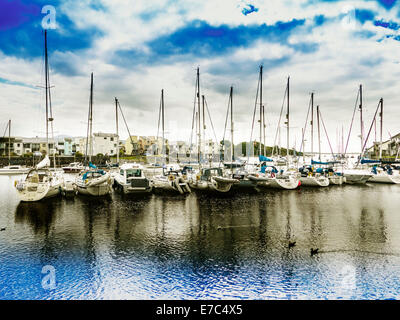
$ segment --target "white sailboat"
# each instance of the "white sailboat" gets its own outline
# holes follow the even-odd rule
[[[286,158],[283,163],[286,165],[286,171],[282,170],[279,171],[274,165],[267,166],[266,162],[277,162],[272,159],[266,157],[261,154],[261,145],[262,137],[264,137],[264,150],[265,148],[265,132],[262,134],[262,128],[265,131],[264,116],[264,107],[262,104],[262,66],[260,66],[260,101],[261,99],[260,108],[260,151],[259,158],[261,171],[256,173],[251,174],[247,177],[253,181],[257,181],[257,189],[260,190],[267,188],[291,190],[295,189],[300,186],[300,184],[297,172],[294,172],[289,169],[289,135],[290,129],[289,125],[290,115],[289,93],[290,85],[290,77],[288,77],[284,97],[284,103],[286,101],[286,121],[285,123],[287,127],[287,151]],[[280,119],[279,119],[277,135],[280,129]],[[281,116],[282,115],[284,104],[282,104]],[[282,164],[282,160],[278,164]]]
[[[353,167],[353,166],[348,163],[345,167],[343,164],[342,168],[338,168],[337,172],[341,173],[345,178],[347,184],[364,184],[372,177],[372,173],[369,171],[359,167],[357,165]],[[360,128],[361,150],[361,155],[363,154],[364,146],[364,132],[363,113],[362,86],[360,83],[352,118],[352,119],[347,140],[346,147],[345,146],[343,157],[346,155],[348,143],[350,136],[355,114],[357,107],[357,102],[359,102],[360,120]]]
[[[371,171],[372,175],[368,182],[380,183],[391,184],[400,184],[400,175],[398,171],[395,171],[390,168],[374,167],[376,168]]]
[[[191,188],[195,189],[195,190],[211,192],[224,193],[231,191],[233,185],[239,183],[239,180],[227,177],[223,175],[223,169],[219,167],[213,167],[211,168],[204,168],[200,169],[200,172],[193,177],[189,184]]]
[[[0,175],[15,175],[26,174],[30,169],[25,166],[17,165],[11,165],[0,168]]]
[[[51,171],[46,167],[50,167],[49,150],[49,122],[53,121],[51,105],[50,83],[49,78],[48,56],[47,47],[47,29],[44,33],[45,57],[45,81],[46,103],[46,156],[41,162],[37,164],[35,168],[30,170],[24,180],[15,181],[15,186],[21,201],[28,202],[32,202],[59,195],[63,179],[59,173],[55,171]],[[50,118],[49,115],[49,110],[50,112]]]
[[[380,166],[374,165],[371,171],[372,175],[368,182],[378,183],[393,184],[400,184],[400,175],[398,171],[394,171],[389,164],[383,166],[381,160],[375,162],[382,164]],[[379,159],[382,159],[382,150],[383,128],[383,98],[381,98],[378,105],[375,115],[372,122],[371,127],[376,123],[376,118],[378,110],[380,109],[379,115],[380,117],[380,132],[379,155]],[[369,160],[362,159],[360,163],[367,162],[372,163],[374,160],[367,161]],[[368,141],[369,132],[367,138]]]
[[[314,153],[313,149],[314,125],[314,94],[312,91],[311,95],[309,109],[306,120],[306,124],[303,131],[302,138],[302,147],[304,147],[304,135],[306,130],[309,111],[311,110],[311,165],[307,165],[303,162],[303,167],[299,169],[300,175],[300,181],[302,186],[307,187],[325,187],[329,186],[330,182],[329,178],[325,174],[324,169],[320,167],[315,169],[313,166],[313,159]],[[320,133],[319,110],[319,106],[317,106],[317,119],[318,129],[319,151],[319,160],[321,160],[321,154]],[[303,148],[303,155],[305,152],[305,148]]]
[[[86,168],[84,166],[82,163],[78,162],[73,162],[66,166],[62,167],[62,170],[66,173],[78,173]]]
[[[0,175],[16,175],[28,173],[30,169],[25,166],[17,165],[11,165],[11,119],[7,122],[6,131],[8,127],[9,136],[8,139],[8,166],[6,166],[2,168],[0,168]]]
[[[91,157],[93,153],[92,123],[93,117],[93,72],[91,75],[91,81],[90,94],[89,107],[88,124],[86,144],[85,161],[89,161],[89,167],[85,170],[81,171],[75,180],[75,184],[77,188],[78,193],[85,195],[96,196],[103,196],[111,193],[112,191],[113,180],[109,172],[102,170],[96,169],[98,168],[91,163]]]
[[[19,196],[20,200],[24,202],[32,202],[39,201],[43,199],[59,195],[60,194],[61,186],[63,181],[62,177],[57,172],[51,171],[46,167],[50,166],[50,158],[46,155],[44,159],[33,169],[30,170],[24,180],[15,181],[15,186]]]
[[[154,189],[154,191],[164,191],[183,194],[191,192],[188,182],[184,178],[181,172],[181,170],[178,164],[168,164],[164,164],[162,169],[162,173],[154,176],[152,180]],[[161,93],[160,107],[159,114],[159,121],[161,117],[162,135],[162,149],[161,153],[166,156],[166,162],[168,163],[169,159],[166,151],[165,138],[165,122],[164,113],[165,109],[164,104],[164,91],[162,88]],[[158,128],[157,137],[157,144],[158,142],[159,126]],[[160,126],[160,120],[159,123]]]
[[[153,187],[155,191],[168,191],[182,194],[191,192],[188,182],[182,174],[179,165],[175,164],[166,165],[163,169],[162,174],[156,175],[154,176],[152,181],[153,183]]]
[[[205,111],[204,113],[204,95],[203,98],[203,113],[200,105],[200,77],[199,68],[197,68],[196,87],[196,93],[195,108],[197,103],[197,113],[194,108],[194,115],[196,114],[197,140],[197,150],[198,148],[197,156],[198,160],[199,168],[198,172],[193,174],[190,178],[189,183],[190,188],[200,191],[208,192],[225,193],[229,192],[234,184],[240,183],[239,181],[230,177],[226,177],[223,172],[223,168],[219,167],[202,168],[201,159],[202,152],[201,149],[201,141],[202,133],[201,126],[204,130]],[[203,121],[203,127],[202,124],[202,119]],[[200,115],[203,114],[203,117]]]

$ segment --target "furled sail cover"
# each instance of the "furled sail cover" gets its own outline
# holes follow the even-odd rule
[[[339,162],[335,161],[324,162],[311,160],[311,164],[313,165],[316,164],[323,165],[327,165],[337,163]]]
[[[264,156],[260,155],[259,156],[259,161],[261,161],[259,162],[266,161],[272,162],[273,160]]]
[[[378,160],[364,159],[361,159],[361,164],[374,163],[379,163],[382,161]]]
[[[47,154],[44,159],[40,162],[37,164],[36,168],[39,169],[49,166],[50,166],[50,160]]]
[[[91,163],[93,162],[89,162],[89,167],[94,169],[98,168],[93,164]]]

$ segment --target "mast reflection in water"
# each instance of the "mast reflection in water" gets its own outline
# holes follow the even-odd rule
[[[233,197],[214,197],[192,194],[185,196],[149,195],[140,199],[114,194],[110,197],[98,199],[79,197],[71,200],[59,198],[37,203],[19,203],[12,184],[16,177],[0,177],[0,226],[7,230],[0,232],[0,299],[223,299],[234,298],[267,299],[283,299],[398,298],[400,262],[400,204],[400,187],[381,185],[351,186],[258,193],[237,194]],[[48,290],[42,287],[42,267],[52,265],[56,272],[56,288]],[[320,254],[310,256],[310,248],[319,248]],[[296,241],[296,246],[288,250],[288,241]]]

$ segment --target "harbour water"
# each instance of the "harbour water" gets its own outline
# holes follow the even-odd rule
[[[327,188],[245,193],[238,193],[233,196],[215,197],[192,194],[185,196],[151,194],[141,199],[114,194],[109,197],[98,199],[77,196],[73,199],[56,198],[37,203],[20,203],[12,183],[19,177],[0,176],[0,227],[7,229],[0,232],[0,299],[398,299],[400,294],[400,187],[395,185],[335,186]],[[43,266],[54,266],[56,283],[54,288],[43,286]],[[310,248],[319,248],[320,254],[310,256]],[[288,250],[288,241],[296,241],[296,246]]]

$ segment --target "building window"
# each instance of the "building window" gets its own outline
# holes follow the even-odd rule
[[[111,150],[110,153],[113,154],[113,150]]]
[[[114,138],[112,137],[109,139],[112,141],[114,141]]]

